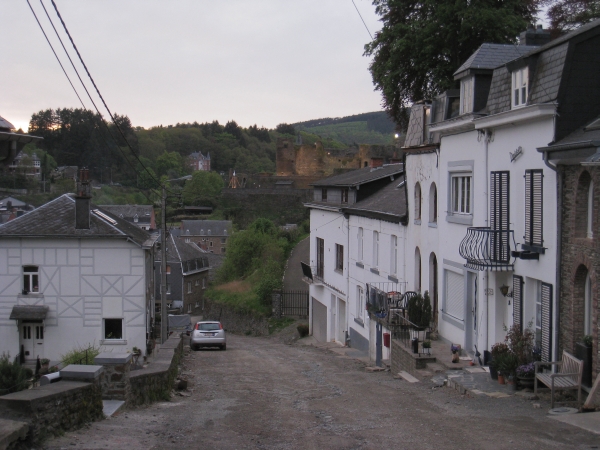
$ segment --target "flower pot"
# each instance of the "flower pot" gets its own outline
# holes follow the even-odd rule
[[[498,380],[498,374],[499,376],[497,369],[493,366],[489,366],[489,370],[491,378],[494,380]]]
[[[582,384],[588,387],[592,385],[592,346],[588,347],[582,342],[577,342],[575,348],[575,357],[583,361],[583,366]]]
[[[534,384],[534,377],[532,376],[525,377],[519,376],[517,377],[518,381],[518,384],[523,388],[533,388]]]
[[[503,375],[500,373],[498,373],[497,378],[499,384],[503,385],[505,384],[505,380]]]

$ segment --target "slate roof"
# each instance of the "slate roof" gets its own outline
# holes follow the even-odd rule
[[[315,186],[329,186],[352,187],[367,183],[397,174],[403,172],[403,164],[391,164],[376,168],[363,168],[327,178],[316,182],[311,185]]]
[[[492,70],[539,47],[532,46],[505,44],[496,44],[484,43],[455,71],[454,76],[457,79],[465,75],[464,72],[470,69],[488,70]]]
[[[115,215],[122,218],[132,222],[136,213],[138,216],[138,223],[150,224],[151,220],[153,211],[153,205],[101,205],[100,208],[110,212]]]
[[[46,317],[49,310],[49,306],[45,305],[14,305],[11,311],[9,319],[12,320],[44,320]]]
[[[222,236],[231,235],[232,231],[232,222],[225,220],[182,220],[181,225],[181,235],[199,236],[203,235],[206,236],[210,235],[215,236]]]
[[[343,212],[348,214],[374,218],[396,223],[402,222],[407,217],[407,209],[404,176],[402,179],[398,179],[378,191],[367,198],[347,208],[343,208]]]
[[[0,115],[0,129],[5,129],[10,130],[14,129],[14,125],[2,117]]]
[[[90,229],[75,229],[75,201],[74,194],[64,194],[32,211],[7,223],[0,225],[0,238],[22,237],[41,238],[128,238],[140,246],[151,246],[155,239],[149,233],[126,221],[92,204],[90,210]],[[97,214],[93,212],[95,208],[113,220],[114,224]]]
[[[9,201],[11,202],[12,207],[23,207],[27,206],[27,203],[21,201],[10,196],[0,200],[0,206],[7,206]]]

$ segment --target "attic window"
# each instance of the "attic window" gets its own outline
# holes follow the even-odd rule
[[[528,67],[523,67],[523,68],[516,70],[512,72],[512,107],[515,108],[525,106],[527,101],[528,91]]]
[[[460,100],[461,98],[460,107],[460,114],[464,114],[468,113],[473,112],[473,101],[474,79],[472,76],[461,80],[461,85]]]
[[[107,215],[103,213],[99,210],[98,209],[94,209],[93,212],[100,217],[107,221],[113,225],[116,225],[117,223],[118,222],[111,218]]]
[[[139,219],[138,215],[136,213],[133,218],[135,224],[136,223],[137,223]]]

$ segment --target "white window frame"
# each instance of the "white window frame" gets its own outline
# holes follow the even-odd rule
[[[473,178],[471,174],[461,173],[453,173],[451,176],[451,211],[453,215],[472,215],[472,196],[473,190],[472,185]]]
[[[192,293],[192,284],[193,283],[189,282],[187,284],[188,289],[187,292],[188,294]]]
[[[29,265],[25,265],[22,267],[23,279],[23,290],[29,293],[39,293],[40,291],[39,280],[40,282],[39,271],[39,266]]]
[[[459,112],[461,115],[473,112],[474,104],[474,77],[470,76],[461,80],[460,87],[460,110]]]
[[[356,318],[360,320],[363,320],[364,308],[365,310],[364,303],[364,289],[360,286],[357,285],[357,291],[356,289],[357,294],[356,309],[355,315],[356,313]]]
[[[528,68],[527,66],[516,70],[512,72],[512,78],[511,101],[512,108],[519,108],[525,106],[527,103],[528,93],[528,83],[529,79]]]
[[[364,256],[364,244],[363,246],[364,229],[361,227],[359,227],[358,230],[357,238],[358,242],[357,251],[358,251],[357,260],[362,263]]]
[[[113,342],[113,341],[117,342],[126,340],[125,339],[125,333],[124,320],[123,318],[113,317],[107,317],[102,319],[102,331],[103,341]],[[112,338],[106,337],[106,321],[108,320],[120,320],[121,322],[121,337],[117,338]]]
[[[446,221],[449,222],[472,226],[473,224],[474,200],[474,160],[463,160],[461,161],[452,161],[448,162],[447,195],[447,200]],[[463,177],[470,177],[469,213],[464,213],[454,212],[455,189],[454,180],[456,178],[460,178]]]
[[[391,235],[390,242],[390,250],[391,248],[390,255],[391,255],[390,262],[390,274],[392,275],[396,275],[397,273],[397,269],[398,247],[398,239],[396,235]]]
[[[373,268],[378,268],[379,264],[379,232],[375,230],[374,229],[373,234]]]

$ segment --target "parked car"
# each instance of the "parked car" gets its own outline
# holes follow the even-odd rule
[[[190,347],[193,351],[202,347],[218,347],[222,350],[226,350],[226,340],[225,331],[222,325],[219,321],[204,321],[196,323],[195,325],[190,338]]]

